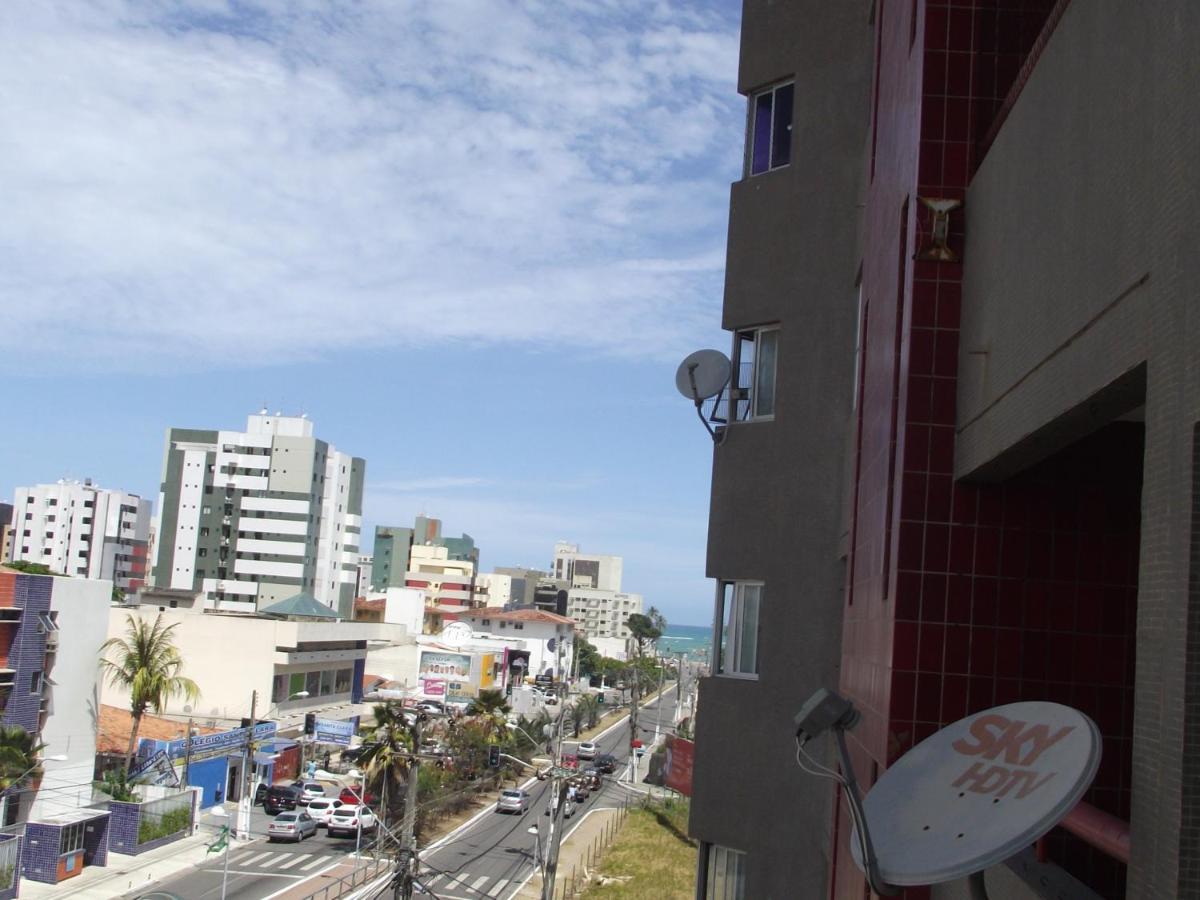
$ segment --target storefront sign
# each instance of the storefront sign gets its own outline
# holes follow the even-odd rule
[[[446,691],[446,682],[440,679],[426,678],[421,678],[422,690],[424,695],[432,697],[440,697],[445,695]]]
[[[316,742],[335,744],[346,746],[350,744],[355,724],[351,721],[331,720],[318,717],[315,721],[315,730],[314,735]]]
[[[687,796],[692,796],[693,761],[694,757],[694,742],[669,735],[666,739],[666,759],[664,767],[664,785]]]
[[[466,680],[470,679],[472,657],[468,654],[453,653],[432,651],[422,651],[419,668],[419,675]]]
[[[133,783],[179,787],[179,777],[172,762],[165,751],[159,750],[142,763],[135,767],[130,774],[129,780]]]
[[[193,760],[227,754],[234,751],[240,751],[246,746],[250,728],[237,728],[229,731],[193,736],[191,740],[190,755]],[[139,748],[139,755],[151,753],[157,750],[164,750],[172,760],[184,758],[188,753],[188,738],[181,738],[168,742],[143,740]],[[259,742],[272,739],[277,729],[276,722],[260,722],[254,727],[253,740]]]

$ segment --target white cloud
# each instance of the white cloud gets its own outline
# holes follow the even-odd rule
[[[0,309],[7,338],[3,366],[29,373],[76,368],[180,368],[302,358],[356,346],[391,346],[449,340],[565,345],[600,353],[674,356],[711,328],[719,298],[728,180],[736,174],[741,108],[735,93],[736,25],[732,14],[680,3],[460,0],[338,2],[281,0],[258,5],[168,0],[14,0],[0,8],[0,192]]]

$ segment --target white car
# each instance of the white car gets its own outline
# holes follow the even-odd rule
[[[354,835],[360,828],[365,833],[374,831],[377,825],[377,821],[374,814],[369,808],[355,805],[344,805],[332,811],[327,820],[327,832],[330,836],[341,834]]]
[[[311,800],[307,807],[308,815],[321,827],[327,826],[330,817],[334,811],[346,805],[340,800],[335,798],[324,797]]]
[[[586,760],[594,760],[598,750],[597,745],[593,742],[580,742],[576,755],[579,759]]]
[[[307,805],[314,799],[325,797],[325,786],[315,781],[306,781],[301,785],[302,789],[302,793],[298,800],[299,805]]]

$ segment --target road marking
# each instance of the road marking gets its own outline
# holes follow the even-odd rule
[[[291,868],[302,861],[310,858],[312,854],[300,854],[298,855],[279,866],[280,870]]]
[[[481,889],[484,884],[491,880],[491,876],[486,876],[486,875],[477,879],[472,883],[471,888],[473,890],[482,893]]]
[[[489,893],[493,896],[498,897],[505,887],[510,883],[510,879],[501,879],[491,886]]]
[[[255,853],[248,858],[244,858],[236,860],[236,865],[252,865],[270,856],[271,856],[271,851],[265,852]]]
[[[300,867],[300,871],[307,871],[324,862],[330,859],[330,857],[324,856],[317,856],[316,858]]]
[[[290,858],[291,854],[285,853],[272,855],[273,857],[260,863],[260,868],[270,868],[287,859]]]

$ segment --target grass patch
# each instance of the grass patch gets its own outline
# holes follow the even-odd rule
[[[595,878],[583,894],[590,900],[643,900],[649,896],[660,900],[694,900],[697,845],[686,837],[688,806],[686,801],[668,800],[645,808],[633,807],[614,844],[603,853],[599,869],[599,877],[615,879],[614,884],[599,884]]]

